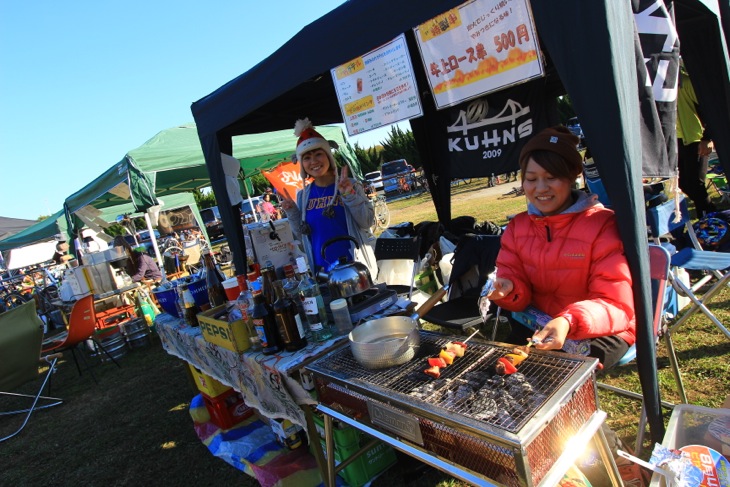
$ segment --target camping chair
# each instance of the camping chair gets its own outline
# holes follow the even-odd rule
[[[730,272],[726,272],[730,265],[730,253],[703,250],[698,240],[691,222],[686,200],[683,196],[679,203],[680,210],[679,218],[676,218],[675,203],[673,199],[647,210],[647,222],[655,242],[660,243],[660,238],[678,229],[685,229],[692,245],[681,249],[671,256],[671,266],[673,270],[669,275],[670,283],[679,295],[689,298],[692,304],[690,308],[672,324],[667,334],[671,342],[671,334],[699,310],[730,339],[730,332],[711,311],[708,307],[715,295],[727,285],[730,278]],[[702,271],[706,275],[693,285],[688,285],[679,278],[675,272],[677,268],[693,271]],[[712,286],[699,299],[695,294],[701,287],[712,282]]]
[[[187,272],[192,275],[199,270],[202,255],[201,244],[199,240],[195,238],[195,240],[183,242],[183,253],[187,258],[184,263]]]
[[[649,244],[649,268],[651,284],[653,319],[653,328],[656,343],[660,337],[664,332],[663,323],[665,315],[664,311],[667,286],[666,286],[670,273],[670,254],[663,246]],[[642,401],[642,411],[639,424],[637,441],[635,447],[636,455],[641,452],[647,419],[644,408],[642,395],[637,393],[600,382],[598,382],[598,386],[624,396]],[[680,394],[684,395],[680,373],[675,355],[672,348],[669,357],[676,383],[682,390]],[[615,366],[622,366],[636,360],[636,345],[633,344]],[[671,408],[673,404],[662,401],[662,405]]]
[[[419,261],[420,237],[411,238],[407,237],[405,238],[377,238],[374,252],[379,269],[377,280],[386,283],[388,289],[395,290],[398,295],[405,295],[410,301],[413,291],[415,278],[419,265]],[[407,260],[411,265],[410,278],[405,285],[403,276],[406,272],[400,272],[397,266]]]
[[[12,415],[25,414],[25,418],[19,428],[12,434],[0,438],[0,443],[19,434],[24,428],[35,410],[49,408],[60,404],[64,401],[58,398],[41,395],[49,382],[51,377],[55,370],[57,361],[62,355],[56,354],[41,357],[41,345],[43,337],[43,323],[36,312],[35,301],[31,300],[20,306],[0,314],[0,383],[0,395],[13,397],[22,401],[32,398],[32,403],[30,407],[11,411],[1,411],[0,415]],[[28,382],[41,378],[43,382],[35,395],[9,392],[18,388]],[[49,368],[41,374],[39,370],[39,359],[41,364],[46,364]],[[39,406],[39,400],[44,402]]]
[[[481,290],[487,279],[488,274],[494,271],[497,257],[500,247],[501,236],[466,234],[459,238],[454,254],[452,270],[449,279],[448,300],[435,306],[422,317],[424,321],[443,327],[463,331],[471,327],[482,325],[484,321],[479,310],[478,301]]]
[[[89,295],[80,299],[73,305],[70,316],[67,331],[50,338],[44,342],[42,351],[45,353],[55,353],[70,350],[74,359],[79,375],[83,375],[76,355],[76,350],[81,343],[85,343],[87,340],[91,340],[99,351],[100,350],[119,367],[120,366],[113,356],[109,354],[102,344],[94,338],[96,319],[93,295]],[[96,377],[86,361],[85,355],[81,352],[80,356],[96,383]]]

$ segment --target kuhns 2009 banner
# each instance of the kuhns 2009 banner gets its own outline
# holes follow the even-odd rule
[[[507,173],[518,170],[518,159],[520,151],[529,138],[535,133],[549,125],[546,113],[544,81],[539,79],[468,101],[448,109],[447,139],[452,178],[485,177]]]

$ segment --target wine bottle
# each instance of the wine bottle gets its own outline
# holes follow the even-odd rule
[[[252,290],[254,305],[251,314],[253,325],[260,340],[263,354],[270,355],[279,352],[281,349],[278,342],[278,333],[274,314],[267,307],[259,284],[255,281]]]

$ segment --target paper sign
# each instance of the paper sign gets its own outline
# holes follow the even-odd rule
[[[390,42],[364,55],[332,69],[331,73],[348,134],[352,136],[383,126],[423,115],[412,66],[404,35],[400,35]]]
[[[473,0],[432,19],[414,29],[418,45],[437,108],[443,108],[544,75],[542,61],[530,9],[526,0]]]

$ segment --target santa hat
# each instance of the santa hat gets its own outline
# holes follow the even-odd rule
[[[300,173],[304,181],[308,176],[304,169],[302,162],[302,158],[304,154],[315,149],[323,149],[329,158],[330,163],[337,176],[337,166],[333,157],[330,143],[320,134],[316,131],[308,118],[296,120],[294,133],[298,138],[296,149],[296,157],[300,164]]]

